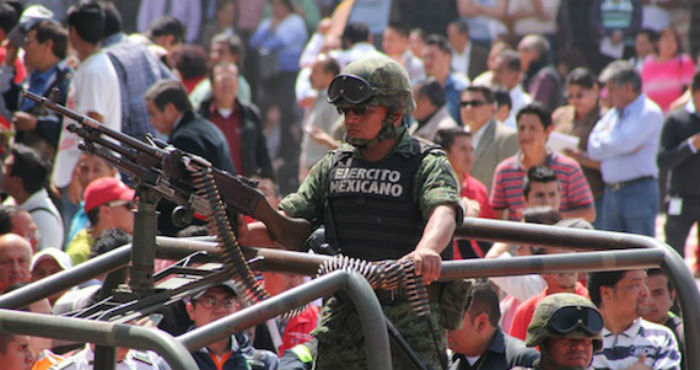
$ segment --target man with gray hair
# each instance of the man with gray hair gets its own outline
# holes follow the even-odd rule
[[[605,84],[613,107],[597,123],[589,138],[588,145],[588,156],[593,160],[601,162],[601,171],[605,185],[602,212],[602,228],[606,230],[629,232],[651,236],[655,235],[655,220],[659,199],[657,179],[658,171],[656,160],[660,132],[663,122],[663,114],[660,108],[643,94],[641,76],[634,66],[624,61],[616,61],[607,66],[600,75]]]
[[[409,134],[420,137],[430,141],[435,141],[436,133],[441,130],[459,127],[456,122],[450,115],[447,109],[445,92],[444,88],[435,78],[431,77],[417,83],[414,87],[414,93],[416,104],[416,108],[413,113],[415,121],[409,128]]]
[[[547,39],[540,35],[531,34],[524,37],[518,45],[517,50],[520,57],[522,70],[524,72],[523,81],[523,86],[534,100],[544,104],[551,112],[561,104],[561,86],[562,82],[557,70],[550,60],[550,53],[551,47]]]

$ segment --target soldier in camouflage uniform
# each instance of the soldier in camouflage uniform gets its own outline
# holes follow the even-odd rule
[[[565,293],[549,295],[539,303],[534,312],[532,320],[527,328],[526,346],[539,346],[541,353],[541,358],[534,366],[534,370],[584,370],[590,367],[594,351],[598,351],[602,348],[603,338],[601,333],[603,328],[603,319],[600,313],[592,302],[584,297],[575,294]],[[517,367],[512,370],[528,370],[525,368]]]
[[[342,255],[373,261],[405,258],[414,260],[416,274],[428,285],[439,278],[443,253],[450,243],[455,227],[462,219],[457,179],[444,153],[435,146],[411,137],[402,123],[403,115],[411,113],[416,108],[407,72],[396,62],[386,57],[373,57],[351,63],[330,83],[328,100],[343,114],[347,134],[346,143],[317,162],[297,192],[286,197],[278,206],[288,215],[308,220],[315,226],[324,225],[326,241]],[[315,369],[366,369],[364,341],[358,317],[352,305],[336,296],[326,302],[320,324],[312,334],[318,339],[318,354]],[[445,368],[447,364],[445,332],[440,324],[439,284],[428,286],[431,302],[431,316],[418,318],[403,294],[378,294],[383,311],[426,365],[436,369]],[[393,369],[401,368],[394,356]],[[252,228],[245,233],[253,235]]]

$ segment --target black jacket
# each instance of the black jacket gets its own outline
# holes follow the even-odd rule
[[[215,125],[191,111],[184,113],[181,120],[170,134],[168,143],[181,150],[201,157],[210,162],[216,169],[227,171],[235,176],[235,169],[231,159],[229,149],[223,134]],[[175,208],[175,204],[167,200],[163,199],[158,204],[158,210],[160,214],[158,218],[158,228],[160,235],[171,236],[175,236],[180,229],[173,222],[171,216],[172,212]]]
[[[668,191],[669,195],[685,198],[700,198],[700,151],[693,153],[687,139],[700,132],[700,116],[696,113],[690,113],[684,107],[671,113],[667,118],[662,129],[657,160],[660,169],[670,171],[671,180]]]
[[[184,112],[181,120],[170,134],[168,143],[179,149],[202,157],[211,163],[214,167],[228,172],[232,174],[236,174],[227,143],[221,130],[212,123],[193,112]]]
[[[469,370],[474,369],[503,370],[510,369],[516,366],[523,366],[528,367],[532,366],[535,360],[539,359],[539,353],[533,348],[526,347],[523,341],[506,334],[498,327],[487,349],[472,367],[461,353],[453,355],[451,364],[448,370]]]
[[[243,168],[238,170],[241,175],[248,176],[258,174],[265,176],[273,176],[273,171],[272,164],[266,144],[266,140],[263,131],[259,113],[257,109],[254,105],[241,102],[237,98],[237,104],[241,109],[237,111],[237,114],[242,114],[241,125],[241,138],[242,150],[241,148]],[[208,119],[213,99],[213,97],[202,102],[198,111],[201,116]]]

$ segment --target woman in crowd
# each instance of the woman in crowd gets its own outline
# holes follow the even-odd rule
[[[602,212],[602,200],[604,184],[600,170],[600,163],[590,159],[585,155],[589,136],[601,116],[600,89],[595,75],[586,68],[575,68],[566,76],[565,89],[565,98],[568,104],[557,109],[553,114],[554,131],[579,138],[577,148],[565,150],[565,154],[578,161],[588,182],[595,201],[596,215],[596,221],[593,225],[599,228]]]
[[[681,51],[680,38],[674,27],[668,27],[660,32],[656,45],[656,51],[654,55],[647,57],[642,67],[641,73],[644,91],[650,99],[657,103],[665,113],[668,113],[671,103],[682,95],[689,84],[695,71],[695,67],[691,58]]]

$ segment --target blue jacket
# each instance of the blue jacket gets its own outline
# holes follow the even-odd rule
[[[251,368],[245,355],[244,352],[248,347],[252,348],[250,341],[244,333],[237,333],[231,337],[230,347],[228,352],[218,360],[225,359],[222,364],[217,365],[213,358],[217,355],[211,354],[208,349],[204,347],[192,353],[192,355],[200,370],[250,370]],[[193,326],[190,330],[194,329]]]

